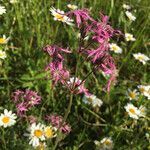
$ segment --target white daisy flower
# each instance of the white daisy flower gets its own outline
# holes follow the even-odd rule
[[[138,86],[137,86],[142,95],[143,95],[149,99],[150,99],[150,85],[144,86],[146,85],[140,85]]]
[[[132,104],[130,103],[129,103],[123,108],[125,108],[129,116],[134,119],[138,119],[141,113],[139,109]]]
[[[143,63],[144,66],[148,60],[149,61],[150,60],[149,57],[148,58],[145,54],[139,53],[135,53],[137,54],[133,54],[134,58],[137,60],[138,60]]]
[[[113,142],[111,138],[110,137],[106,137],[104,138],[100,141],[100,142],[102,146],[102,149],[107,150],[112,150],[113,148]]]
[[[128,90],[128,97],[130,100],[137,99],[139,94],[136,89],[132,91],[129,89]]]
[[[69,25],[73,25],[73,22],[72,24],[73,20],[66,16],[63,10],[62,12],[60,9],[56,9],[53,7],[51,7],[50,10],[51,14],[54,16],[54,20],[58,20],[59,21],[64,22]]]
[[[135,41],[136,40],[133,36],[133,35],[129,33],[125,33],[125,37],[126,41]]]
[[[123,8],[128,10],[132,8],[128,5],[126,4],[125,4],[123,4]]]
[[[91,96],[85,95],[83,99],[84,103],[89,104],[90,104],[94,107],[101,107],[102,103],[103,104],[102,100],[98,98],[94,95],[89,95]]]
[[[0,44],[7,44],[7,43],[9,39],[8,37],[7,39],[5,35],[4,34],[2,38],[0,38]]]
[[[51,126],[47,126],[45,127],[44,128],[44,134],[47,139],[51,138],[56,137],[56,134],[57,128]]]
[[[108,46],[110,46],[110,50],[116,53],[122,53],[122,49],[116,44],[114,43],[112,43]]]
[[[0,15],[1,15],[7,12],[6,11],[6,10],[4,6],[0,6]]]
[[[5,51],[0,50],[0,59],[5,59],[7,56]]]
[[[141,105],[139,108],[140,112],[140,116],[143,117],[147,116],[146,115],[146,112],[147,110],[145,106]]]
[[[3,126],[4,128],[14,125],[16,122],[16,118],[17,118],[16,114],[12,113],[12,111],[7,111],[9,110],[5,109],[3,114],[0,115],[0,126]]]
[[[136,19],[136,18],[131,12],[127,11],[125,13],[127,17],[128,17],[130,21],[135,21]]]
[[[45,140],[44,131],[44,125],[39,123],[39,124],[36,125],[36,123],[35,123],[31,124],[31,125],[28,130],[30,132],[29,136],[28,134],[30,140],[29,144],[33,146],[34,147],[36,147],[40,145],[40,141],[44,141]]]
[[[73,10],[77,9],[79,7],[75,5],[68,4],[67,7]]]

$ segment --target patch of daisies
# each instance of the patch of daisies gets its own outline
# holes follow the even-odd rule
[[[9,39],[8,37],[7,39],[5,35],[4,35],[0,37],[0,65],[2,63],[2,59],[3,61],[7,56],[5,51],[4,50],[5,43],[6,45]],[[0,16],[5,14],[6,13],[6,9],[5,6],[1,6],[0,4]]]
[[[134,119],[139,119],[141,117],[145,117],[146,115],[147,108],[145,106],[141,105],[139,108],[133,105],[132,102],[134,101],[138,102],[139,101],[141,96],[143,96],[149,100],[150,98],[150,87],[149,85],[145,86],[147,85],[138,85],[138,87],[137,85],[138,89],[139,90],[135,89],[134,90],[128,89],[127,98],[131,101],[124,107],[129,116],[130,117]]]
[[[150,60],[150,58],[144,54],[143,54],[139,52],[140,53],[137,53],[133,54],[133,57],[144,65]],[[123,4],[123,8],[126,10],[125,13],[126,17],[128,18],[130,22],[132,22],[136,20],[136,18],[132,13],[130,10],[131,10],[131,6],[127,5],[128,4]],[[110,46],[110,51],[111,51],[117,54],[121,54],[123,52],[122,48],[115,43],[112,43],[108,46]],[[136,41],[136,39],[133,35],[133,34],[127,32],[126,34],[125,32],[125,40],[128,42],[132,42]]]
[[[28,129],[28,133],[25,133],[24,135],[29,137],[29,144],[33,146],[34,148],[38,148],[42,146],[46,147],[46,140],[51,139],[57,136],[56,135],[57,128],[54,127],[50,125],[48,126],[43,125],[45,124],[37,123],[39,124],[34,123],[33,124],[32,123]]]

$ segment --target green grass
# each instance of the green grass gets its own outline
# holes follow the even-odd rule
[[[149,70],[149,64],[145,65],[145,66],[133,58],[133,53],[141,52],[149,56],[149,47],[150,43],[149,36],[150,32],[149,31],[150,13],[149,0],[129,0],[125,1],[119,0],[91,0],[75,0],[69,3],[77,4],[79,8],[86,8],[91,9],[91,14],[95,19],[99,17],[99,11],[110,16],[110,22],[113,27],[122,31],[122,33],[128,32],[133,34],[136,38],[136,42],[126,42],[123,37],[111,40],[118,44],[123,49],[123,53],[119,55],[115,54],[112,54],[115,59],[119,74],[116,85],[111,90],[109,95],[101,89],[106,85],[106,79],[98,72],[90,75],[86,83],[86,87],[99,98],[103,100],[104,103],[100,110],[94,110],[91,106],[85,105],[82,101],[83,96],[79,95],[73,95],[73,104],[69,115],[67,121],[72,127],[71,133],[58,143],[58,150],[96,150],[93,140],[100,140],[104,137],[111,136],[114,143],[114,150],[148,150],[149,143],[144,134],[149,132],[148,124],[149,118],[140,119],[136,122],[126,116],[124,107],[129,101],[126,94],[128,88],[132,89],[137,88],[137,85],[146,84],[150,81]],[[52,88],[52,81],[46,78],[47,75],[44,70],[45,67],[50,61],[47,55],[41,49],[47,44],[57,44],[63,47],[70,47],[75,52],[77,48],[78,40],[76,37],[76,29],[57,21],[54,21],[49,11],[49,7],[53,6],[62,10],[67,11],[67,7],[68,1],[60,0],[56,1],[52,0],[27,0],[29,1],[23,0],[15,4],[10,4],[8,1],[4,0],[0,3],[5,6],[7,10],[6,14],[0,16],[0,35],[6,34],[10,39],[7,45],[1,47],[7,52],[7,58],[2,63],[0,71],[0,111],[2,114],[4,107],[15,112],[16,110],[11,98],[11,93],[17,89],[31,89],[39,92],[42,97],[42,103],[31,110],[28,115],[33,115],[37,117],[39,122],[44,122],[44,115],[55,113],[64,116],[67,107],[69,102],[70,93],[59,84],[56,87]],[[0,137],[0,149],[14,150],[18,150],[21,148],[24,150],[34,149],[28,145],[28,138],[24,137],[23,135],[29,125],[25,120],[18,119],[16,124],[12,127],[4,129],[1,127],[1,135],[3,130],[4,135]],[[91,64],[86,62],[82,63],[82,58],[78,58],[78,54],[72,54],[71,59],[67,58],[67,64],[71,69],[72,75],[76,74],[74,70],[77,59],[78,59],[78,69],[76,73],[78,77],[83,78],[91,69]],[[125,15],[125,10],[121,7],[125,3],[132,6],[132,10],[137,18],[135,22],[129,23],[129,22]],[[149,101],[142,96],[141,99],[133,102],[137,106],[144,105],[148,109]],[[51,150],[56,140],[51,140],[49,144],[48,150]],[[106,122],[100,121],[102,117]]]

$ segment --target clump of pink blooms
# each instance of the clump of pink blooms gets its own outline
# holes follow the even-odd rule
[[[106,86],[107,92],[108,90],[109,93],[111,84],[116,80],[116,68],[114,60],[111,56],[110,53],[109,40],[115,35],[120,34],[119,30],[115,30],[109,25],[108,20],[108,16],[104,16],[103,14],[100,14],[100,21],[93,19],[90,15],[89,11],[86,9],[79,9],[75,10],[72,10],[63,15],[65,15],[71,19],[75,18],[76,26],[78,28],[80,32],[79,47],[76,52],[81,54],[86,58],[85,61],[90,61],[93,65],[93,71],[96,70],[101,71],[108,75],[110,75],[110,78]],[[64,55],[70,54],[72,52],[66,48],[66,49],[56,46],[58,45],[48,45],[42,49],[48,53],[52,60],[49,64],[46,69],[50,71],[51,77],[54,83],[54,85],[60,82],[64,85],[72,92],[79,94],[83,93],[87,95],[90,94],[86,88],[84,86],[85,80],[80,80],[77,78],[71,77],[70,73],[69,72],[64,65],[64,61],[65,61]],[[84,44],[84,38],[89,35],[91,35],[90,37],[89,44],[85,45]]]
[[[52,125],[58,129],[63,133],[65,134],[69,134],[71,130],[71,126],[65,122],[63,124],[63,117],[58,115],[52,115],[48,116],[48,114],[45,119],[50,123],[52,124],[50,125]]]
[[[41,96],[38,95],[37,92],[35,92],[31,90],[28,90],[28,89],[24,91],[22,90],[15,90],[17,91],[13,92],[12,97],[12,99],[16,106],[17,112],[18,115],[22,117],[23,117],[28,110],[34,106],[40,104],[41,100]]]

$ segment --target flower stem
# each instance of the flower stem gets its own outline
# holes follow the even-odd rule
[[[4,150],[7,150],[6,146],[5,137],[5,132],[3,128],[1,128],[2,130],[2,141],[4,145]]]
[[[60,129],[63,125],[67,119],[71,109],[73,98],[73,93],[71,93],[69,103],[67,109],[65,113],[65,115],[62,122],[59,127],[58,130],[58,135],[56,139],[55,146],[54,144],[53,150],[56,150],[58,144],[61,139],[60,138],[60,134],[61,136],[59,128]]]

